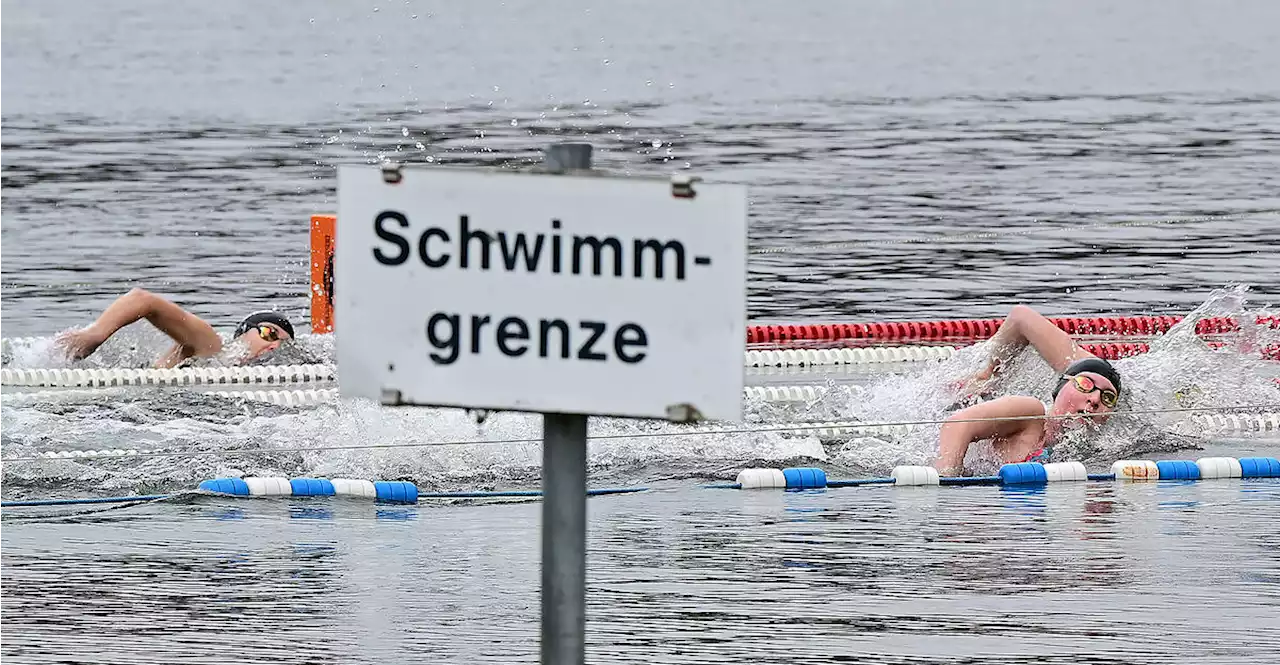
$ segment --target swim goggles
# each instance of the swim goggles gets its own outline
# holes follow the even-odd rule
[[[1083,375],[1065,376],[1065,374],[1062,378],[1072,383],[1079,392],[1087,394],[1098,390],[1100,396],[1100,400],[1102,404],[1110,408],[1114,408],[1118,402],[1118,393],[1114,390],[1101,388],[1089,377]]]
[[[258,334],[261,339],[270,342],[281,340],[280,331],[273,326],[264,324],[259,324],[256,328]]]

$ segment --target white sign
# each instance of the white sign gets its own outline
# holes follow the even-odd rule
[[[335,267],[335,330],[341,393],[389,403],[612,416],[685,419],[679,412],[688,406],[707,419],[741,420],[746,320],[746,188],[740,185],[694,183],[694,196],[680,196],[670,180],[403,167],[399,182],[386,182],[379,166],[339,167]]]

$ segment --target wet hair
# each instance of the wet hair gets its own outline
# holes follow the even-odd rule
[[[296,337],[292,325],[288,319],[280,313],[273,311],[259,311],[250,314],[243,319],[236,327],[232,337],[237,338],[247,332],[252,328],[260,324],[265,323],[276,325],[285,331],[291,339]]]
[[[1064,370],[1062,376],[1073,376],[1085,372],[1095,373],[1108,379],[1114,386],[1118,395],[1122,390],[1121,379],[1119,374],[1109,362],[1100,358],[1092,357],[1075,361]],[[1052,393],[1054,400],[1067,382],[1066,378],[1060,378]]]

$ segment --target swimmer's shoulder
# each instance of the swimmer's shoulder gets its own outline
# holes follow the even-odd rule
[[[1009,416],[1042,416],[1048,413],[1046,406],[1042,401],[1034,397],[1023,395],[1007,395],[986,402],[991,410]]]

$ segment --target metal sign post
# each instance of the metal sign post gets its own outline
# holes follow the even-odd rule
[[[586,504],[586,444],[587,416],[574,414],[544,414],[542,485],[543,491],[541,566],[541,623],[542,663],[581,665],[585,655]]]
[[[542,481],[543,489],[541,567],[541,662],[545,665],[581,665],[585,659],[586,502],[587,415],[544,413],[543,418],[543,458]],[[587,144],[559,144],[549,148],[546,155],[546,166],[554,172],[591,168],[591,146]]]

